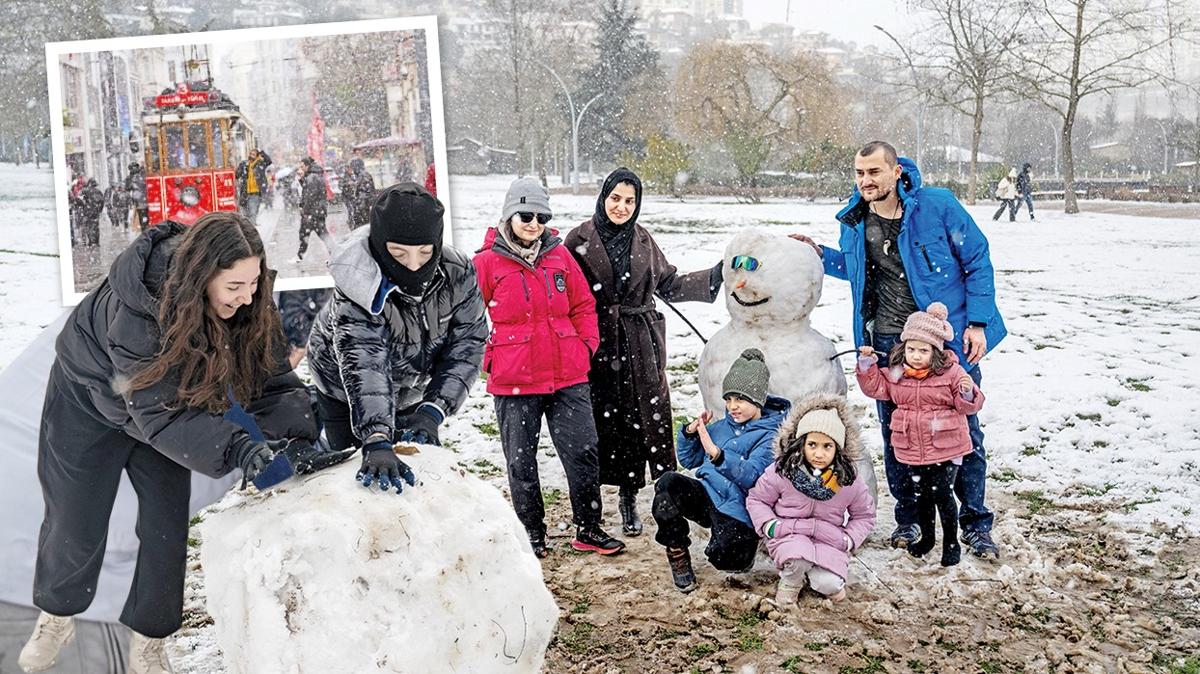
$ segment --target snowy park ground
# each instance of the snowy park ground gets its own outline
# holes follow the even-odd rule
[[[1200,339],[1200,246],[1195,219],[1039,211],[1037,221],[991,222],[994,203],[970,208],[990,240],[999,304],[1011,334],[982,364],[988,402],[981,414],[989,457],[989,503],[996,513],[995,537],[1003,555],[997,563],[969,557],[950,571],[882,545],[893,525],[890,496],[881,492],[877,530],[851,567],[850,601],[836,607],[805,593],[798,608],[780,614],[764,599],[773,595],[776,575],[764,556],[749,575],[725,576],[703,562],[704,532],[693,533],[701,589],[685,597],[674,590],[652,521],[624,555],[609,559],[570,551],[569,507],[561,467],[545,437],[541,471],[555,551],[541,566],[563,616],[544,665],[547,672],[697,671],[808,672],[1196,671],[1200,664],[1200,567]],[[0,165],[0,366],[6,365],[34,335],[61,312],[51,171]],[[836,243],[835,204],[774,200],[749,206],[730,199],[650,197],[639,216],[673,263],[687,272],[714,264],[731,234],[750,225]],[[507,492],[491,400],[478,383],[466,405],[441,434],[461,466]],[[204,603],[203,572],[193,554],[185,629],[174,639],[172,657],[180,674],[225,673]],[[472,252],[498,216],[508,178],[451,179],[455,240]],[[695,374],[702,343],[679,319],[667,311],[669,372],[677,419],[702,409]],[[828,278],[812,325],[843,349],[851,347],[848,285]],[[595,195],[553,194],[554,225],[564,232],[592,213]],[[707,337],[728,319],[721,301],[713,305],[682,303],[680,307]],[[884,482],[874,406],[856,390],[850,375],[850,400],[862,410],[881,486]],[[620,529],[615,491],[605,493],[605,523],[614,534]],[[642,513],[649,514],[650,488],[641,493]],[[216,510],[247,499],[232,494]]]

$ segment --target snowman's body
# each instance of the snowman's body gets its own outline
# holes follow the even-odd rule
[[[725,413],[722,391],[722,380],[736,358],[747,348],[757,348],[763,353],[770,372],[769,393],[794,402],[813,393],[834,393],[845,395],[847,387],[846,377],[838,360],[830,360],[836,352],[835,344],[810,326],[810,315],[820,299],[824,274],[822,262],[810,246],[780,234],[772,234],[760,229],[747,229],[737,234],[725,248],[723,271],[726,305],[732,320],[710,339],[702,353],[699,365],[699,384],[705,407],[719,417]],[[869,455],[859,463],[860,473],[865,474],[873,499],[876,494],[876,480]],[[734,259],[749,258],[755,261],[732,267]],[[757,265],[753,271],[744,268]]]

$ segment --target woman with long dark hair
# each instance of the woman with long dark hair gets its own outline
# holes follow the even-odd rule
[[[619,486],[623,532],[634,537],[643,530],[636,508],[636,493],[644,485],[647,465],[653,480],[676,467],[670,398],[666,375],[665,318],[655,307],[655,295],[667,301],[714,301],[722,282],[720,262],[712,268],[681,275],[667,260],[648,231],[637,221],[642,201],[642,183],[635,173],[622,166],[608,175],[598,198],[594,215],[569,233],[565,245],[579,263],[595,296],[601,343],[592,358],[590,373],[594,415],[599,438],[600,483]]]
[[[39,540],[32,601],[43,611],[18,663],[27,672],[51,668],[62,646],[74,636],[73,616],[87,609],[95,594],[114,498],[124,471],[138,494],[137,534],[140,540],[135,575],[120,621],[132,629],[129,673],[171,672],[161,641],[181,626],[191,469],[217,478],[239,467],[250,480],[270,464],[279,450],[312,461],[317,430],[307,392],[287,363],[278,313],[270,301],[272,281],[259,234],[246,218],[232,213],[211,213],[188,228],[168,221],[146,231],[114,261],[106,280],[77,306],[58,338],[42,413],[38,468],[46,509]],[[300,469],[311,470],[345,457],[331,454]]]

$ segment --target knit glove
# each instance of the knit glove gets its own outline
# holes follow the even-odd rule
[[[282,451],[287,455],[295,470],[296,474],[304,475],[313,473],[340,463],[348,459],[357,452],[354,448],[338,451],[333,451],[320,444],[315,445],[305,440],[296,439],[289,441],[287,445]]]
[[[863,356],[861,355],[857,357],[857,368],[859,372],[867,372],[878,361],[878,357],[873,354],[870,356]]]
[[[240,488],[244,490],[248,482],[257,477],[271,462],[277,452],[282,450],[287,444],[288,440],[281,440],[260,442],[252,440],[248,434],[240,433],[233,442],[231,448],[235,464],[242,470],[243,478]]]
[[[392,441],[387,440],[380,440],[363,445],[363,462],[355,478],[368,488],[374,481],[378,483],[381,491],[387,491],[392,485],[398,494],[402,492],[403,486],[402,480],[411,486],[415,485],[415,477],[410,467],[406,464],[394,453]]]
[[[399,441],[440,446],[438,431],[439,427],[446,417],[437,406],[427,402],[419,405],[415,411],[399,419],[397,423],[397,431],[399,435]]]

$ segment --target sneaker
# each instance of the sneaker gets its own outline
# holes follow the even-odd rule
[[[998,548],[992,540],[989,531],[967,530],[963,530],[961,537],[962,543],[968,547],[975,556],[986,559],[999,559],[1000,556]]]
[[[780,578],[775,597],[775,603],[777,607],[784,608],[796,604],[800,593],[803,587],[802,585],[794,585]]]
[[[610,555],[622,552],[626,547],[623,542],[610,536],[597,525],[578,528],[575,539],[570,543],[575,550],[595,552],[602,555]]]
[[[889,545],[894,548],[906,549],[921,538],[920,528],[916,523],[905,525],[898,525],[889,538]]]
[[[697,580],[691,563],[690,554],[687,548],[675,548],[667,547],[666,552],[675,586],[680,592],[688,593],[697,588]]]
[[[146,637],[134,631],[130,641],[129,665],[128,674],[174,674],[164,649],[164,639]]]
[[[74,619],[69,616],[56,616],[43,611],[39,616],[32,635],[20,652],[18,664],[24,672],[42,672],[54,666],[62,647],[71,642],[75,635]]]

